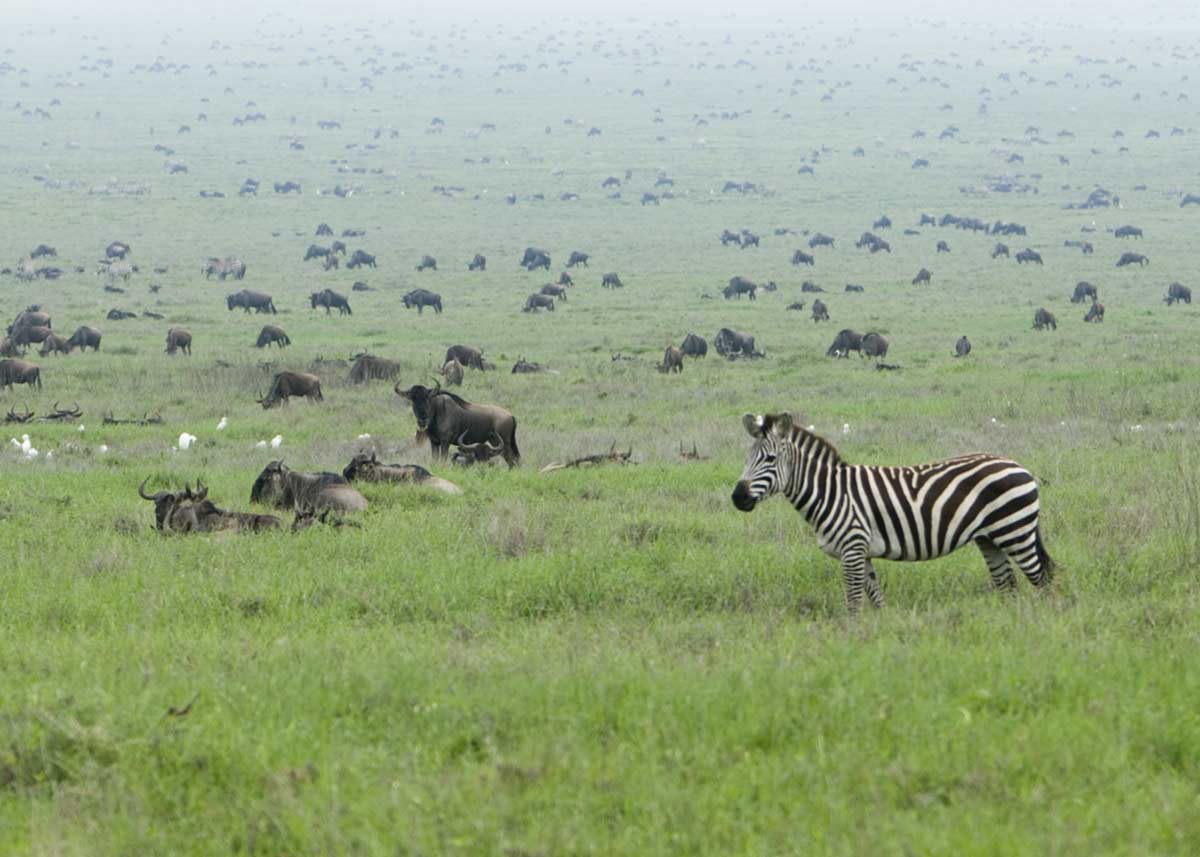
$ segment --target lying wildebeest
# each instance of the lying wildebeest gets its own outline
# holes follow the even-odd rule
[[[486,270],[487,261],[485,256],[477,253],[468,264],[468,271],[482,271]]]
[[[433,476],[426,468],[413,464],[383,464],[378,461],[375,453],[361,453],[354,456],[343,472],[343,477],[350,482],[358,481],[371,482],[408,483],[419,485],[453,495],[459,495],[463,492],[458,486],[444,479]]]
[[[751,301],[755,300],[758,287],[755,283],[741,276],[732,277],[723,291],[724,299],[739,298],[744,294],[748,294]]]
[[[30,258],[35,259],[46,257],[54,258],[57,257],[57,252],[55,248],[46,244],[39,244],[30,254]]]
[[[1019,264],[1030,263],[1035,263],[1039,265],[1043,264],[1042,258],[1038,252],[1028,248],[1016,253],[1015,259]]]
[[[1149,261],[1145,255],[1139,253],[1127,251],[1123,253],[1116,264],[1117,267],[1124,267],[1133,264],[1137,264],[1141,266],[1147,265]]]
[[[570,268],[579,265],[588,266],[589,258],[590,258],[589,254],[578,251],[572,251],[566,264],[566,267]]]
[[[681,373],[683,369],[683,361],[684,353],[681,348],[672,345],[666,348],[662,364],[658,367],[658,371],[662,373],[667,373],[672,372]]]
[[[328,316],[333,308],[337,308],[340,314],[352,314],[348,298],[327,288],[320,292],[310,293],[310,300],[311,308],[315,309],[319,307],[324,307]]]
[[[401,370],[401,364],[396,361],[367,354],[361,354],[355,360],[350,373],[350,382],[356,384],[365,383],[371,380],[392,380],[397,377]]]
[[[490,363],[483,358],[482,350],[476,347],[460,345],[453,345],[448,348],[444,359],[446,363],[454,359],[465,367],[483,370],[494,368]]]
[[[931,272],[924,268],[921,268],[913,279],[911,284],[913,285],[930,283],[932,276]]]
[[[446,380],[448,385],[453,386],[461,386],[464,378],[464,366],[455,359],[444,362],[439,372]]]
[[[351,256],[346,265],[348,269],[355,269],[361,266],[365,265],[371,268],[376,268],[376,259],[374,255],[370,254],[363,250],[357,248]]]
[[[227,296],[227,306],[230,311],[238,307],[242,308],[247,315],[252,309],[257,313],[266,313],[277,314],[271,295],[263,293],[244,289],[236,293]]]
[[[1104,321],[1105,308],[1103,304],[1095,300],[1084,317],[1084,322],[1095,322],[1099,323]]]
[[[1181,301],[1190,305],[1191,299],[1191,292],[1190,287],[1186,287],[1176,281],[1169,285],[1167,296],[1165,300],[1168,306],[1173,305],[1176,301]]]
[[[18,313],[13,322],[7,329],[7,333],[11,334],[16,330],[23,327],[52,327],[51,318],[49,314],[41,311],[31,306],[31,307]]]
[[[156,528],[163,532],[187,533],[193,532],[240,531],[258,532],[280,528],[281,522],[275,516],[233,512],[220,509],[207,498],[208,488],[201,482],[197,482],[197,490],[194,494],[188,484],[183,492],[158,491],[153,496],[144,493],[149,476],[141,484],[138,490],[139,496],[155,503]]]
[[[1142,229],[1131,225],[1125,225],[1114,230],[1114,236],[1117,238],[1142,238],[1144,234]]]
[[[178,350],[182,350],[185,354],[190,355],[191,351],[192,334],[184,328],[170,328],[166,337],[166,353],[173,354]]]
[[[114,308],[109,310],[106,315],[106,319],[116,321],[138,318],[137,313],[135,313]]]
[[[366,510],[368,504],[365,498],[341,475],[329,472],[310,473],[290,470],[280,461],[271,461],[258,476],[252,487],[250,498],[252,502],[314,514],[330,509],[336,512],[354,512]]]
[[[39,354],[44,357],[50,354],[55,353],[67,354],[70,350],[66,338],[51,333],[44,338]]]
[[[428,269],[437,270],[437,262],[435,258],[430,255],[426,254],[421,257],[420,262],[416,265],[416,269],[419,273]]]
[[[432,306],[436,313],[442,313],[442,302],[440,294],[431,292],[422,288],[418,288],[406,293],[403,298],[404,308],[410,308],[417,307],[419,315],[423,314],[423,307]]]
[[[43,343],[49,337],[53,335],[53,331],[49,327],[37,326],[22,326],[14,330],[11,335],[11,339],[17,347],[23,348],[33,343]]]
[[[609,288],[622,288],[625,286],[616,272],[610,272],[604,274],[602,278],[602,287]]]
[[[118,259],[122,260],[131,252],[131,248],[127,243],[119,241],[113,241],[106,247],[106,259]]]
[[[826,352],[826,357],[838,357],[847,358],[850,351],[858,351],[861,356],[863,333],[849,329],[842,329],[836,336],[833,342]]]
[[[272,343],[277,344],[280,348],[291,345],[291,341],[282,327],[275,325],[265,325],[260,332],[255,346],[259,348],[269,347]]]
[[[522,311],[527,313],[542,309],[546,309],[550,311],[555,311],[555,301],[552,296],[538,293],[529,295]]]
[[[685,337],[681,345],[681,350],[685,356],[694,357],[705,357],[708,349],[708,345],[705,339],[693,333],[689,333]]]
[[[889,345],[889,340],[881,334],[874,332],[869,332],[863,336],[861,344],[861,353],[863,357],[870,358],[872,357],[881,359],[887,356]]]
[[[1055,314],[1044,308],[1040,308],[1035,312],[1034,323],[1034,329],[1041,330],[1048,328],[1056,330],[1057,327]]]
[[[311,244],[307,250],[303,261],[308,261],[315,258],[326,258],[330,256],[332,252],[330,248],[314,244]]]
[[[261,404],[265,410],[281,404],[287,405],[292,396],[303,396],[310,401],[323,401],[318,375],[286,371],[275,374],[269,391],[265,397],[256,399],[257,403]]]
[[[1072,303],[1080,303],[1090,298],[1094,302],[1099,297],[1095,286],[1086,281],[1079,281],[1075,288],[1071,300]]]
[[[244,261],[233,257],[216,258],[210,256],[202,268],[207,280],[216,273],[223,282],[229,276],[233,276],[239,280],[243,280],[246,272],[246,265]]]
[[[67,341],[68,349],[73,349],[77,347],[84,351],[90,346],[95,351],[99,351],[101,340],[101,334],[98,330],[85,326],[79,326]]]
[[[765,356],[756,350],[754,336],[744,332],[736,331],[723,327],[714,338],[714,347],[717,353],[730,359],[741,357],[760,357]]]
[[[815,299],[811,309],[811,317],[814,322],[829,321],[830,319],[827,307],[821,299]]]
[[[23,384],[36,387],[40,389],[42,385],[40,378],[40,370],[38,366],[27,361],[12,358],[0,360],[0,388],[10,388],[16,384]]]
[[[956,342],[955,349],[955,357],[958,358],[966,356],[971,352],[972,347],[967,337],[964,335]]]
[[[1004,243],[997,243],[991,254],[991,258],[995,259],[1001,256],[1005,257],[1009,257],[1009,248]]]
[[[814,256],[799,249],[796,249],[791,259],[791,264],[796,265],[804,264],[810,266],[815,265],[815,256]]]
[[[418,439],[429,438],[435,459],[446,459],[450,445],[459,446],[490,443],[495,437],[503,447],[501,453],[510,467],[519,463],[520,455],[516,438],[516,420],[510,412],[497,406],[473,404],[439,386],[432,390],[419,384],[402,391],[397,383],[394,388],[396,393],[411,403],[418,427]]]

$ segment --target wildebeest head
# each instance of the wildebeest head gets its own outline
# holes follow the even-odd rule
[[[286,478],[289,471],[282,460],[270,461],[253,483],[250,499],[252,502],[268,505],[277,505],[285,490]]]

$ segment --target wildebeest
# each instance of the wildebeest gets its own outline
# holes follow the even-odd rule
[[[457,485],[439,477],[433,476],[426,468],[413,464],[383,464],[378,461],[375,453],[359,453],[353,457],[342,473],[343,477],[350,482],[354,481],[415,484],[453,495],[459,495],[463,492]]]
[[[1169,285],[1167,296],[1165,300],[1168,306],[1173,305],[1176,301],[1181,301],[1190,305],[1191,299],[1191,292],[1190,287],[1186,287],[1176,281]]]
[[[838,357],[847,358],[850,351],[857,351],[862,354],[862,343],[864,335],[860,332],[849,329],[841,329],[826,352],[826,357]]]
[[[439,371],[449,386],[461,386],[464,378],[464,367],[457,359],[451,359],[444,362],[444,363]]]
[[[304,256],[304,261],[309,261],[310,259],[319,258],[323,259],[329,257],[332,253],[330,248],[314,244],[310,244]]]
[[[936,247],[936,253],[951,253],[950,248],[947,242],[943,240],[938,240]]]
[[[955,357],[958,358],[967,356],[971,351],[972,347],[967,337],[964,335],[956,342],[955,349]]]
[[[410,308],[417,307],[419,315],[423,313],[423,307],[432,306],[436,313],[442,313],[442,303],[440,294],[434,293],[424,289],[419,288],[406,293],[402,299],[406,308]]]
[[[184,328],[173,328],[169,329],[166,338],[166,353],[173,354],[178,350],[182,350],[184,354],[191,355],[192,334]]]
[[[236,293],[227,296],[227,306],[230,311],[240,306],[248,314],[252,309],[257,313],[267,313],[276,314],[276,309],[271,295],[264,293],[244,289]]]
[[[830,319],[827,307],[821,299],[815,299],[811,309],[811,317],[814,322],[829,321]]]
[[[439,386],[433,390],[417,384],[403,391],[397,383],[394,388],[396,393],[411,403],[418,427],[418,438],[427,437],[430,441],[434,458],[446,459],[450,446],[463,446],[479,444],[491,444],[494,439],[502,445],[501,453],[510,467],[519,463],[520,457],[516,436],[517,422],[510,412],[497,406],[473,404]]]
[[[539,291],[539,294],[551,296],[559,300],[567,301],[567,291],[566,286],[550,283],[543,286]]]
[[[1137,264],[1141,266],[1147,265],[1149,261],[1145,255],[1139,253],[1127,251],[1123,253],[1116,264],[1116,267],[1124,267],[1133,264]]]
[[[861,344],[861,353],[863,357],[881,359],[887,356],[890,343],[886,337],[876,332],[869,332],[863,336]]]
[[[477,253],[468,264],[468,271],[482,271],[486,270],[487,261],[485,256]]]
[[[355,269],[361,266],[365,265],[371,268],[376,268],[376,260],[375,256],[361,249],[356,249],[347,262],[346,268]]]
[[[1097,290],[1095,286],[1086,281],[1079,281],[1075,288],[1071,300],[1072,303],[1080,303],[1090,298],[1093,302],[1098,298]]]
[[[551,311],[555,311],[555,301],[553,296],[539,293],[529,295],[522,311],[527,313],[536,311],[540,309],[545,309]]]
[[[1056,330],[1057,327],[1055,314],[1044,308],[1040,308],[1035,312],[1034,323],[1034,329],[1041,330],[1048,328]]]
[[[310,473],[290,470],[280,461],[271,461],[257,477],[252,487],[250,498],[252,502],[314,514],[330,509],[336,512],[354,512],[366,510],[368,504],[363,495],[350,485],[344,476],[329,472]]]
[[[1117,238],[1142,238],[1144,234],[1142,229],[1131,225],[1124,225],[1114,230],[1114,236]]]
[[[1004,243],[997,243],[991,254],[991,258],[995,259],[1001,256],[1005,257],[1009,257],[1009,248]]]
[[[328,316],[333,308],[337,308],[340,314],[352,314],[348,299],[344,296],[327,288],[319,292],[310,293],[310,300],[311,308],[324,307]]]
[[[913,285],[930,283],[932,276],[931,272],[924,268],[921,268],[913,279],[911,284]]]
[[[602,278],[602,287],[609,288],[622,288],[625,286],[616,272],[610,272],[604,274]]]
[[[578,251],[572,251],[566,264],[566,267],[570,268],[579,265],[588,266],[589,258],[590,258],[589,254]]]
[[[84,326],[79,326],[67,341],[67,345],[69,350],[73,349],[77,347],[84,351],[90,346],[95,351],[99,351],[102,336],[100,331],[90,327]]]
[[[1028,248],[1016,253],[1015,259],[1019,264],[1030,263],[1035,263],[1039,265],[1043,264],[1042,258],[1038,252]]]
[[[760,357],[765,356],[756,350],[754,336],[744,332],[736,331],[723,327],[714,338],[714,347],[718,354],[731,359],[739,357]]]
[[[281,326],[268,324],[264,326],[260,332],[256,343],[256,347],[261,348],[268,347],[273,343],[277,344],[280,348],[291,345],[291,340]]]
[[[758,287],[755,283],[741,276],[732,277],[723,291],[724,299],[736,298],[740,299],[743,294],[747,294],[751,300],[755,300]]]
[[[131,251],[130,245],[124,242],[118,241],[112,241],[106,248],[106,259],[118,259],[123,260]]]
[[[55,353],[68,354],[70,349],[67,344],[67,339],[63,337],[51,333],[44,338],[39,354],[44,357],[50,354]]]
[[[815,266],[815,256],[814,256],[799,249],[796,249],[791,258],[791,264],[796,265],[804,264],[810,266]]]
[[[291,397],[302,396],[313,402],[323,401],[323,397],[318,376],[308,373],[286,371],[275,374],[270,389],[265,397],[256,399],[257,403],[261,404],[264,409],[270,409],[280,404],[287,405]]]
[[[662,373],[667,373],[672,372],[681,373],[683,369],[683,361],[684,353],[681,348],[672,345],[666,348],[662,364],[658,367],[658,371]]]
[[[691,357],[705,357],[708,349],[708,345],[705,339],[693,333],[688,333],[685,337],[681,345],[681,349],[684,355]]]
[[[437,269],[437,262],[435,258],[430,255],[426,254],[421,257],[419,262],[416,266],[416,271],[421,272],[430,269],[436,271]]]
[[[140,497],[155,502],[156,528],[163,532],[187,533],[193,532],[240,531],[258,532],[280,528],[281,522],[275,516],[233,512],[220,509],[207,498],[208,488],[201,482],[197,482],[197,490],[194,494],[188,484],[182,492],[160,491],[151,496],[144,492],[149,476],[140,484],[138,491]]]
[[[1095,322],[1099,323],[1104,321],[1105,308],[1103,304],[1095,300],[1085,315],[1084,322]]]
[[[482,350],[473,346],[457,345],[452,345],[447,350],[444,360],[448,362],[454,359],[465,367],[483,370],[493,367],[483,357]]]
[[[9,358],[0,360],[0,388],[10,388],[16,384],[23,384],[36,387],[40,389],[42,385],[40,377],[40,368],[36,365],[25,360]]]
[[[243,280],[246,272],[246,265],[244,261],[231,257],[220,258],[214,257],[209,257],[202,268],[207,280],[216,273],[223,282],[228,276],[232,276],[239,280]]]
[[[401,364],[396,361],[367,354],[360,354],[355,360],[349,376],[352,383],[364,383],[371,380],[393,380],[401,372]]]

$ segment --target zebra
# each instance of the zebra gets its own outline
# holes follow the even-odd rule
[[[860,609],[865,591],[874,607],[883,607],[883,593],[872,562],[873,557],[918,562],[944,556],[972,541],[979,547],[996,590],[1008,591],[1017,586],[1010,559],[1036,588],[1049,584],[1055,567],[1043,544],[1039,523],[1039,497],[1036,479],[1015,461],[987,454],[974,454],[912,467],[878,467],[847,464],[829,441],[793,423],[792,414],[744,415],[743,426],[755,441],[748,455],[746,467],[733,492],[732,501],[739,510],[749,512],[770,495],[781,492],[815,529],[820,550],[842,562],[847,607],[852,614]]]

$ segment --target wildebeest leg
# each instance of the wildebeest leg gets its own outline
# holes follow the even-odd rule
[[[877,609],[884,607],[884,594],[872,562],[868,559],[865,566],[866,572],[865,581],[866,591],[872,605]]]
[[[1016,580],[1007,555],[987,538],[978,538],[976,543],[980,550],[987,565],[994,587],[1000,591],[1011,591],[1015,588]]]

